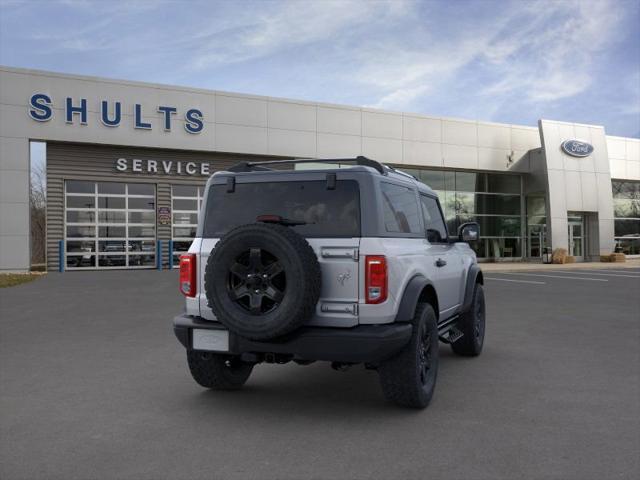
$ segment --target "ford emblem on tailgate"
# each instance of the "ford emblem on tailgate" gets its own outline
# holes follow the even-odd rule
[[[576,157],[587,157],[594,151],[594,147],[589,143],[577,140],[565,140],[561,145],[562,150],[569,155]]]

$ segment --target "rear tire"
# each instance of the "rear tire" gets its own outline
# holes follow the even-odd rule
[[[452,350],[457,354],[463,356],[478,356],[482,351],[484,341],[485,329],[485,317],[486,317],[484,292],[481,284],[477,283],[474,290],[472,302],[468,311],[461,315],[457,325],[463,336],[451,345]]]
[[[227,355],[215,354],[200,351],[188,350],[187,355],[188,363],[191,374],[195,381],[200,385],[204,387],[216,390],[236,390],[241,388],[247,380],[251,373],[254,365],[242,362],[239,357]]]
[[[438,333],[436,316],[432,306],[426,303],[422,303],[417,306],[413,321],[413,332],[409,342],[400,353],[380,365],[378,371],[383,392],[386,399],[399,405],[414,408],[425,408],[430,402],[434,392],[436,382],[438,366]]]

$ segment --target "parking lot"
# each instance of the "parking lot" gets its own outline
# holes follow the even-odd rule
[[[638,478],[640,443],[640,268],[622,269],[612,265],[610,269],[486,273],[487,333],[484,354],[474,359],[456,357],[442,344],[438,383],[431,407],[422,411],[400,409],[383,401],[375,373],[359,367],[337,373],[321,362],[305,367],[294,365],[258,365],[244,390],[235,393],[207,392],[193,382],[187,369],[184,351],[172,335],[171,318],[182,309],[176,272],[127,271],[52,273],[30,284],[0,290],[0,479],[53,479],[298,479],[369,478],[394,479],[575,479]]]

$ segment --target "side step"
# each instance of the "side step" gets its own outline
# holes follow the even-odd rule
[[[455,342],[465,335],[453,325],[445,335],[440,335],[439,338],[442,342],[449,344],[451,344]]]
[[[449,319],[438,325],[438,330],[439,340],[444,343],[451,344],[455,342],[461,338],[464,334],[457,328],[456,323],[458,317],[457,315]]]

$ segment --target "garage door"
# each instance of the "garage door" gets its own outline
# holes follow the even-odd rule
[[[199,213],[201,206],[205,186],[187,185],[172,185],[172,236],[173,244],[174,266],[179,265],[179,255],[186,252],[189,248],[196,234]]]
[[[154,184],[107,182],[95,182],[67,180],[65,186],[65,259],[66,269],[154,268],[155,264],[156,240],[156,193]]]

